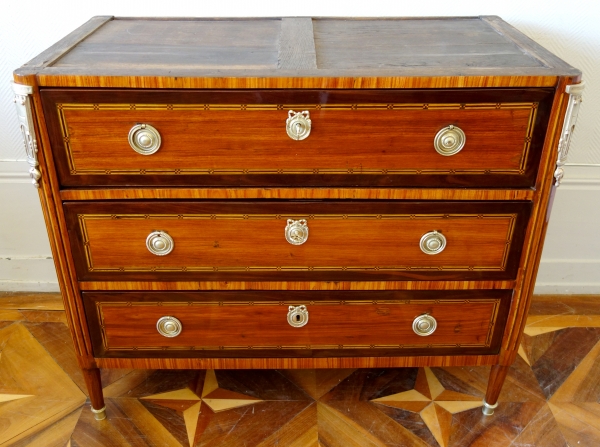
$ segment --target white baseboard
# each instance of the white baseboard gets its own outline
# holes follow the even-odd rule
[[[61,292],[57,283],[30,282],[22,281],[12,281],[0,280],[0,291],[9,292]]]
[[[570,260],[560,259],[549,259],[541,261],[534,292],[536,294],[600,294],[600,260],[586,260],[574,259]]]
[[[26,161],[0,160],[0,183],[9,183],[13,184],[20,183],[27,183],[31,184],[31,179],[28,173],[29,167]]]
[[[0,160],[0,209],[2,213],[0,217],[0,290],[5,291],[58,291],[58,284],[41,208],[37,191],[31,183],[28,173],[28,166],[26,162]]]
[[[557,284],[542,284],[536,283],[534,291],[534,295],[596,295],[600,294],[600,283],[596,283],[564,284],[563,285]]]
[[[581,166],[573,165],[566,168],[564,181],[558,189],[552,211],[534,293],[539,294],[600,294],[600,239],[595,237],[600,224],[600,208],[598,204],[600,193],[600,166]]]
[[[0,258],[0,291],[27,291],[52,292],[59,291],[59,288],[53,260],[50,258]]]

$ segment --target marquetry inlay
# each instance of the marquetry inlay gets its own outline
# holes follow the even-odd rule
[[[292,349],[313,350],[336,349],[346,350],[359,349],[421,349],[444,348],[448,349],[457,348],[485,348],[490,347],[499,310],[501,303],[500,299],[483,298],[478,300],[460,299],[382,300],[301,301],[309,306],[339,306],[343,312],[343,307],[351,306],[380,305],[384,306],[421,305],[424,309],[430,306],[435,306],[442,315],[446,306],[450,308],[472,303],[488,304],[492,306],[487,332],[479,343],[435,343],[424,336],[423,343],[389,344],[326,344],[269,345],[209,346],[130,346],[114,348],[110,346],[105,326],[105,319],[103,311],[106,308],[142,308],[146,307],[177,308],[210,307],[218,306],[225,307],[237,308],[249,306],[285,307],[302,303],[294,301],[221,301],[177,302],[160,301],[96,302],[96,309],[104,348],[108,352],[120,351],[185,350],[210,351],[219,350],[283,350]]]
[[[406,175],[425,174],[429,175],[468,174],[511,174],[522,175],[525,171],[532,139],[538,107],[538,102],[526,102],[522,103],[452,103],[346,104],[191,104],[69,104],[57,104],[57,112],[71,175],[125,175],[206,175],[223,174],[228,175],[269,174],[345,174]],[[68,110],[103,111],[125,111],[129,112],[142,111],[193,111],[212,112],[227,111],[254,112],[284,110],[290,109],[313,110],[348,110],[365,112],[380,111],[398,112],[405,111],[420,111],[424,113],[435,110],[516,110],[521,109],[530,110],[521,157],[518,168],[512,169],[499,169],[491,167],[486,169],[430,169],[408,168],[399,169],[377,168],[363,168],[357,169],[344,167],[334,168],[323,168],[316,166],[312,168],[259,168],[243,169],[190,167],[138,169],[93,169],[77,167],[70,142],[69,124],[64,112]]]
[[[410,265],[326,266],[212,266],[205,265],[167,266],[157,266],[143,267],[134,265],[115,267],[108,267],[95,264],[93,260],[93,252],[87,229],[87,223],[91,220],[267,220],[282,220],[286,218],[279,214],[123,214],[78,214],[79,227],[83,240],[83,245],[88,272],[210,272],[273,271],[386,271],[390,272],[399,271],[505,271],[509,256],[516,222],[517,214],[496,214],[490,215],[476,214],[311,214],[307,216],[307,221],[316,220],[409,220],[432,219],[455,220],[459,219],[506,220],[508,225],[505,240],[505,244],[501,261],[498,265],[450,265],[444,266]]]

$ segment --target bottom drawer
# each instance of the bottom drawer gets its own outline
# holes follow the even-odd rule
[[[474,354],[494,354],[498,351],[512,294],[510,290],[471,290],[465,291],[321,292],[278,291],[258,292],[83,292],[84,300],[96,357],[280,357],[377,356]]]

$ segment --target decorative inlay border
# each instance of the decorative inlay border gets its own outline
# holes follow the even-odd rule
[[[453,348],[490,348],[501,301],[500,299],[488,299],[484,298],[475,300],[464,299],[446,300],[435,299],[415,300],[355,300],[307,301],[217,301],[195,302],[171,302],[165,301],[143,302],[95,302],[103,346],[106,352],[124,351],[189,350],[205,351],[224,350],[275,350],[298,349],[305,350],[318,349],[339,349],[343,350],[354,349],[378,349]],[[146,346],[140,347],[132,346],[113,348],[109,347],[104,320],[103,307],[178,307],[239,306],[281,306],[286,308],[291,305],[305,304],[312,306],[320,306],[324,305],[335,306],[386,305],[441,305],[454,306],[471,303],[488,303],[493,305],[487,333],[485,339],[480,343],[427,343],[427,337],[423,337],[424,343],[419,344],[349,345],[340,344],[320,345],[262,345],[228,346]]]
[[[220,175],[299,174],[350,174],[383,175],[451,175],[513,174],[520,175],[524,174],[529,154],[539,102],[526,102],[524,103],[442,103],[360,104],[294,104],[290,105],[274,104],[109,104],[80,104],[60,103],[56,105],[70,173],[72,175]],[[488,110],[503,109],[507,110],[526,109],[530,111],[521,158],[517,169],[432,169],[342,168],[290,168],[284,169],[266,168],[244,169],[210,168],[188,168],[184,167],[169,169],[160,168],[144,169],[80,169],[76,167],[70,143],[70,137],[67,121],[64,115],[64,110],[119,111],[215,111],[272,111],[286,109],[321,110],[401,111],[454,110]]]
[[[514,289],[516,280],[470,281],[434,280],[422,281],[418,280],[408,281],[395,280],[391,281],[322,281],[267,281],[197,281],[183,280],[181,281],[82,281],[78,285],[82,291],[121,291],[125,290],[146,291],[248,291],[256,290],[273,291],[307,291],[362,291],[409,290],[413,291],[422,290],[467,290]]]
[[[407,220],[430,219],[508,219],[509,223],[502,260],[499,266],[339,266],[216,266],[146,267],[99,267],[94,265],[87,228],[87,221],[92,220],[191,220],[284,220],[288,218],[278,214],[102,214],[78,214],[77,216],[82,237],[87,268],[88,272],[244,272],[268,272],[313,271],[317,272],[332,271],[379,271],[383,272],[410,271],[505,271],[515,229],[517,214],[496,214],[492,215],[476,214],[323,214],[307,215],[306,220],[356,220]]]

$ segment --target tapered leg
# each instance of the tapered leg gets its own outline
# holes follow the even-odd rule
[[[498,405],[497,401],[509,369],[509,366],[495,365],[491,369],[486,394],[482,411],[484,415],[489,416],[494,414],[494,410]]]
[[[96,420],[102,420],[106,418],[106,409],[103,396],[100,372],[99,368],[91,368],[89,369],[82,369],[83,374],[89,394],[91,403],[92,411]]]

